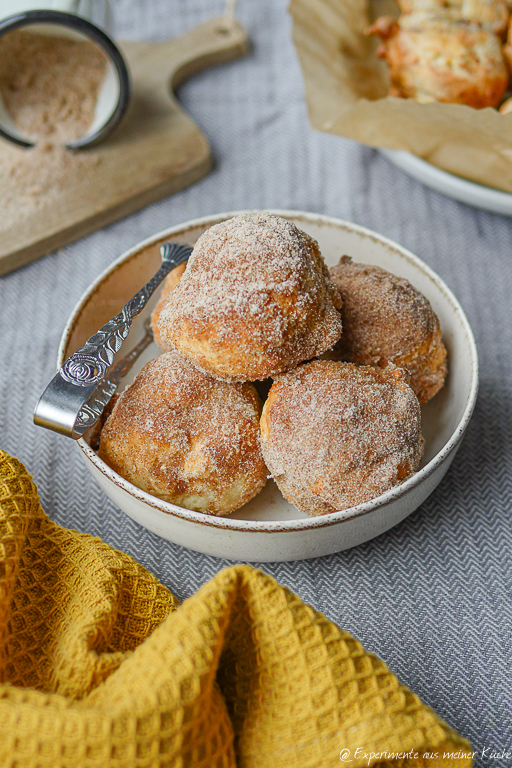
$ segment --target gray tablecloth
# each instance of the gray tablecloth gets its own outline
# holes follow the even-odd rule
[[[461,301],[476,335],[481,365],[481,384],[477,407],[464,442],[445,480],[421,508],[389,533],[350,551],[309,561],[266,565],[262,568],[359,638],[366,647],[383,658],[399,677],[475,745],[478,766],[511,766],[512,759],[492,757],[493,752],[512,751],[512,592],[512,353],[512,220],[469,208],[429,190],[390,165],[377,152],[342,139],[314,132],[308,125],[300,71],[291,40],[285,0],[240,0],[237,15],[249,31],[254,47],[247,58],[201,73],[181,88],[180,99],[211,139],[216,159],[216,170],[196,185],[0,280],[0,445],[26,463],[36,480],[46,512],[60,524],[96,535],[139,560],[183,600],[228,562],[186,551],[145,531],[111,504],[87,474],[74,443],[32,425],[32,411],[37,397],[53,374],[58,343],[65,321],[80,295],[101,270],[126,249],[159,230],[194,217],[241,208],[292,208],[329,214],[365,225],[410,248],[439,273]],[[161,0],[115,0],[115,32],[120,37],[159,40],[179,34],[222,10],[221,0],[193,0],[171,3]]]

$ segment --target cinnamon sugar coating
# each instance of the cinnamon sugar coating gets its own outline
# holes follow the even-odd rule
[[[367,30],[367,34],[377,34],[384,41],[375,53],[388,62],[391,83],[390,95],[405,98],[413,98],[422,103],[437,102],[465,104],[478,109],[498,106],[508,85],[508,75],[502,51],[501,40],[497,35],[477,24],[455,19],[447,13],[437,15],[418,11],[410,14],[403,14],[397,22],[389,17],[381,17]]]
[[[188,264],[185,262],[174,268],[167,276],[162,286],[158,300],[151,315],[151,325],[153,332],[153,336],[155,341],[158,346],[162,346],[160,337],[159,324],[160,313],[167,302],[169,296],[179,282]]]
[[[324,360],[307,363],[278,377],[272,387],[261,416],[261,440],[264,459],[285,498],[305,513],[316,516],[364,503],[401,483],[418,470],[423,450],[420,406],[401,369],[391,365],[383,369]]]
[[[342,297],[342,313],[344,333],[332,353],[334,359],[365,365],[385,366],[389,361],[406,370],[410,376],[410,384],[422,405],[437,393],[444,383],[447,371],[446,350],[442,341],[440,323],[427,298],[407,281],[376,266],[353,263],[349,256],[343,256],[338,265],[330,269],[330,274]]]
[[[289,221],[267,213],[245,214],[211,227],[198,240],[182,278],[159,313],[156,332],[163,349],[175,349],[201,369],[219,378],[231,381],[261,380],[286,370],[331,348],[341,335],[340,300],[315,241]]]
[[[254,497],[264,486],[267,476],[259,441],[259,420],[261,404],[253,385],[221,382],[204,374],[175,352],[168,352],[148,362],[130,385],[120,396],[101,432],[99,454],[117,473],[148,493],[183,507],[215,515],[228,515]]]

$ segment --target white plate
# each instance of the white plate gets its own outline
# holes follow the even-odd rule
[[[379,152],[392,163],[411,176],[437,191],[459,201],[492,212],[512,216],[512,194],[494,189],[446,172],[408,152],[388,149],[380,149]]]
[[[335,265],[343,253],[349,253],[356,261],[377,264],[407,279],[427,296],[440,319],[449,357],[449,375],[444,389],[422,409],[423,429],[426,440],[424,459],[420,471],[400,486],[371,501],[353,508],[318,517],[307,517],[285,501],[276,485],[271,480],[260,495],[228,518],[215,517],[181,508],[147,494],[119,476],[101,460],[84,439],[77,441],[87,468],[112,501],[136,521],[161,537],[206,554],[246,561],[284,561],[319,556],[355,546],[389,529],[415,510],[435,488],[447,470],[459,445],[474,408],[478,385],[478,367],[476,347],[470,327],[459,304],[447,287],[432,270],[411,253],[383,237],[359,226],[316,214],[287,211],[273,211],[292,221],[318,240],[327,265]],[[80,300],[69,320],[61,340],[58,358],[58,366],[120,308],[157,269],[159,262],[159,245],[165,240],[193,242],[209,227],[236,214],[226,213],[189,222],[162,232],[140,244],[119,258],[97,279]],[[140,338],[144,321],[156,300],[155,296],[152,302],[138,318],[120,355],[124,355]],[[152,344],[137,367],[160,352]]]

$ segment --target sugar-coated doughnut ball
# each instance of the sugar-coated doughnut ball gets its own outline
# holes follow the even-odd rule
[[[302,365],[292,371],[279,376],[273,385],[262,412],[261,427],[262,452],[267,466],[286,499],[306,514],[316,516],[358,505],[378,496],[407,479],[418,469],[423,449],[420,406],[402,370],[391,365],[384,369],[325,360],[319,360]]]
[[[259,422],[261,403],[253,386],[249,384],[233,384],[217,380],[201,372],[176,352],[168,352],[148,362],[117,401],[101,432],[99,454],[117,473],[148,493],[180,506],[214,515],[227,515],[246,503],[260,491],[266,482],[267,472],[262,456],[259,439]]]
[[[232,381],[262,380],[286,370],[331,348],[341,335],[340,299],[321,256],[317,242],[286,219],[266,213],[240,215],[211,227],[198,239],[186,269],[177,286],[171,291],[154,324],[155,336],[164,350],[175,349],[202,370],[220,378]]]
[[[188,264],[185,262],[174,268],[167,276],[163,284],[156,304],[151,315],[151,323],[154,339],[157,345],[161,346],[159,330],[159,320],[160,314],[167,301],[170,294],[178,284]]]
[[[343,334],[332,355],[336,359],[364,365],[377,365],[384,366],[389,362],[405,369],[410,376],[410,383],[421,404],[425,403],[443,386],[447,371],[445,346],[441,340],[441,329],[439,320],[426,297],[406,280],[390,273],[377,266],[354,263],[348,256],[343,256],[338,265],[332,268],[330,274],[342,297]]]

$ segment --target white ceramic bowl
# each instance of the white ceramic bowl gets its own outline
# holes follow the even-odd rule
[[[396,150],[381,149],[378,151],[392,163],[411,176],[431,188],[458,201],[489,211],[503,215],[512,216],[512,194],[480,184],[447,172],[408,152]]]
[[[87,468],[110,499],[132,519],[161,537],[200,552],[230,559],[256,562],[294,560],[325,555],[355,546],[382,533],[398,523],[417,508],[437,486],[448,469],[470,420],[478,390],[478,364],[476,346],[470,326],[457,300],[437,275],[414,255],[391,241],[362,227],[321,215],[290,211],[274,211],[288,219],[317,239],[327,264],[334,265],[345,252],[359,262],[376,264],[407,279],[427,296],[440,319],[448,352],[449,372],[445,388],[422,409],[423,432],[426,440],[424,457],[420,470],[403,484],[364,504],[320,517],[307,517],[285,501],[273,481],[252,501],[229,517],[219,518],[188,510],[153,497],[119,476],[98,457],[85,439],[77,441]],[[166,240],[194,242],[208,227],[239,213],[235,212],[201,218],[167,230],[143,242],[120,257],[98,278],[82,297],[71,315],[62,337],[58,357],[58,366],[119,309],[156,271],[160,262],[159,245]],[[123,356],[142,336],[142,325],[156,301],[156,296],[136,321],[119,355]],[[127,378],[127,384],[146,361],[160,353],[156,345],[151,345]]]

